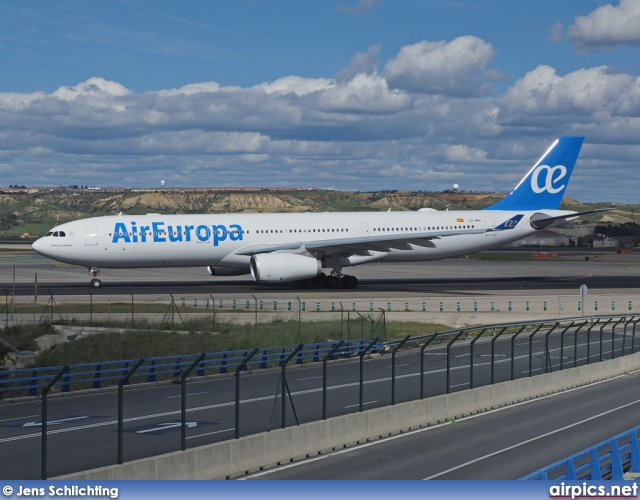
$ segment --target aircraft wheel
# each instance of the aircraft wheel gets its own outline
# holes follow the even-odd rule
[[[96,289],[101,288],[102,284],[101,280],[96,278],[95,278],[90,281],[90,287]]]
[[[340,285],[340,279],[336,276],[331,275],[333,276],[327,276],[325,280],[325,287],[328,288],[338,288]]]
[[[344,275],[342,279],[342,283],[345,289],[346,288],[356,288],[358,284],[358,280],[355,276],[345,275]]]
[[[321,272],[317,277],[313,278],[313,283],[316,285],[321,286],[325,284],[327,278],[325,274]]]

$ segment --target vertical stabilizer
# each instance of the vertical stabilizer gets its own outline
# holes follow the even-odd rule
[[[520,182],[510,194],[495,204],[486,208],[485,210],[523,210],[558,209],[561,202],[584,139],[584,137],[560,137],[553,144]]]

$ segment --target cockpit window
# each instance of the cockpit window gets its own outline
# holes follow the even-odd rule
[[[57,231],[53,233],[53,235],[54,237],[58,237],[59,235],[59,234]]]
[[[66,235],[64,231],[59,231],[59,237],[65,237]]]
[[[54,232],[50,231],[44,236],[51,236],[53,233]]]

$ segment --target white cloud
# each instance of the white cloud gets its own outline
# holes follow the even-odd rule
[[[455,162],[481,162],[486,159],[487,153],[477,148],[471,148],[465,145],[450,145],[445,148],[445,156],[448,161]]]
[[[360,74],[373,75],[377,73],[377,68],[378,64],[377,57],[382,45],[378,45],[370,46],[366,53],[358,53],[352,57],[349,66],[341,68],[336,77],[337,82],[345,82],[351,80]]]
[[[439,94],[451,96],[473,96],[478,95],[483,91],[476,77],[485,69],[492,59],[495,53],[492,45],[475,36],[461,36],[449,42],[443,41],[436,42],[424,41],[415,44],[402,47],[397,57],[389,60],[385,66],[383,74],[392,88],[397,88],[411,92],[430,94]]]
[[[112,81],[108,81],[103,78],[94,77],[73,87],[61,87],[54,92],[52,96],[60,100],[69,101],[88,96],[95,99],[104,99],[114,97],[130,95],[130,91],[120,84]]]
[[[628,179],[640,176],[636,143],[640,133],[640,79],[605,66],[587,68],[561,75],[552,67],[541,65],[524,75],[500,96],[481,96],[481,80],[499,80],[499,71],[486,68],[493,54],[492,46],[475,37],[462,37],[451,42],[423,42],[405,47],[378,74],[368,62],[357,59],[342,79],[287,76],[252,87],[225,87],[215,82],[200,82],[177,88],[135,94],[117,82],[96,78],[49,93],[0,93],[0,162],[3,171],[2,184],[26,184],[155,185],[162,178],[174,185],[205,185],[312,186],[345,189],[447,189],[456,181],[466,190],[509,191],[557,135],[584,135],[588,136],[568,194],[582,200],[635,200],[636,194],[628,188]],[[418,86],[417,74],[426,78]]]
[[[623,116],[629,116],[637,120],[640,112],[640,79],[624,73],[614,71],[605,66],[578,70],[563,76],[557,75],[554,69],[548,66],[539,66],[515,83],[504,95],[501,99],[502,116],[508,119],[525,120],[535,120],[540,117],[551,117],[555,120],[592,120],[600,122],[605,116],[608,121]]]
[[[568,34],[579,50],[591,52],[621,44],[629,44],[635,46],[640,46],[640,2],[636,0],[621,0],[617,6],[609,4],[599,7],[586,16],[578,16],[568,30]]]

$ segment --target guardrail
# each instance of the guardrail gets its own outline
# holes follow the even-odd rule
[[[243,362],[242,370],[246,372],[249,368],[264,369],[281,365],[294,347],[281,347],[259,348],[253,360],[244,363],[251,349],[219,352],[158,357],[144,359],[135,372],[128,377],[127,384],[133,382],[155,382],[160,380],[177,379],[183,370],[201,356],[194,375],[200,377],[231,372]],[[62,392],[70,392],[74,389],[100,388],[106,385],[116,385],[140,359],[130,359],[71,365],[67,366],[60,378],[53,386]],[[0,371],[0,401],[4,397],[21,395],[34,396],[51,382],[51,378],[61,370],[62,366]],[[319,362],[326,353],[335,349],[339,341],[305,344],[296,352],[295,363]],[[342,342],[330,358],[357,356],[370,343],[371,339],[352,340]],[[377,352],[384,348],[380,342],[370,350]]]
[[[528,480],[601,480],[605,479],[616,480],[624,480],[625,472],[640,473],[640,449],[638,443],[638,434],[640,426],[636,426],[632,429],[619,434],[613,437],[531,473],[519,479]]]

